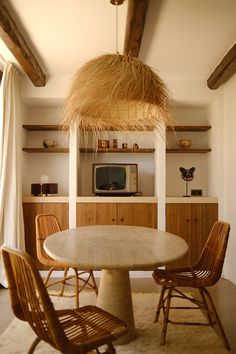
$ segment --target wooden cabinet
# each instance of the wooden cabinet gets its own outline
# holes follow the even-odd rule
[[[148,227],[157,228],[157,203],[77,203],[77,226],[95,225],[108,224],[108,225],[113,224],[125,225],[142,226]]]
[[[183,238],[188,243],[189,249],[188,253],[184,258],[177,262],[168,267],[170,268],[177,266],[187,265],[195,263],[199,256],[203,248],[214,222],[218,220],[218,204],[214,203],[170,203],[166,205],[166,231],[177,235]]]
[[[37,214],[46,213],[50,214],[54,214],[57,218],[62,229],[68,229],[68,203],[23,203],[24,226],[25,228],[25,239],[26,251],[33,257],[36,262],[38,269],[47,269],[38,261],[36,251],[36,239],[35,222],[35,218]]]

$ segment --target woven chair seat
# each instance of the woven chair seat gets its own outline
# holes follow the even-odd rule
[[[154,271],[153,276],[156,283],[162,286],[164,285],[169,286],[171,285],[177,287],[177,286],[198,288],[201,287],[210,286],[212,282],[212,271],[208,270],[198,270],[190,267],[186,268],[176,269],[171,271],[160,269]]]
[[[104,341],[112,341],[116,339],[118,334],[121,333],[126,332],[126,328],[123,321],[95,306],[85,306],[79,309],[69,310],[71,309],[64,310],[60,310],[56,311],[61,325],[69,341],[75,344],[86,344],[87,349],[89,350],[100,344],[101,340]]]

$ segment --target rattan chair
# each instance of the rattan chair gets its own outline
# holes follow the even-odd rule
[[[104,345],[108,346],[104,353],[116,353],[114,348],[112,342],[127,332],[127,325],[121,320],[109,313],[95,306],[85,306],[78,309],[71,309],[55,310],[45,286],[32,258],[26,253],[16,249],[3,245],[1,249],[9,287],[12,308],[16,317],[23,321],[27,321],[37,336],[27,353],[32,354],[36,346],[42,340],[48,343],[53,347],[62,353],[69,354],[83,354],[95,349],[97,353],[100,353],[98,347]]]
[[[162,286],[162,288],[154,322],[158,321],[161,309],[163,311],[164,319],[160,344],[164,345],[166,340],[167,328],[168,323],[187,325],[209,325],[213,327],[217,325],[226,347],[229,351],[230,347],[223,328],[209,292],[206,288],[215,284],[220,279],[229,236],[230,226],[224,222],[218,221],[213,226],[207,240],[203,250],[196,264],[191,267],[188,267],[168,270],[160,269],[156,269],[153,273],[153,277],[156,283]],[[170,309],[193,309],[193,307],[171,307],[171,299],[174,297],[187,299],[194,304],[194,308],[198,308],[202,309],[206,316],[206,320],[204,323],[178,322],[173,321],[169,319]],[[200,294],[200,299],[194,298],[188,295],[179,289],[182,287],[190,287],[198,289]]]
[[[48,256],[43,247],[43,243],[48,236],[52,234],[60,231],[60,226],[57,219],[54,215],[48,214],[40,214],[35,217],[36,231],[36,244],[37,256],[40,262],[45,265],[51,268],[49,269],[44,283],[45,283],[46,288],[53,287],[58,284],[62,284],[59,292],[54,292],[50,291],[50,295],[65,296],[75,296],[75,305],[77,309],[79,306],[79,294],[83,289],[87,289],[94,290],[97,295],[98,291],[95,279],[92,270],[84,271],[80,271],[76,268],[74,266],[68,267],[68,264],[64,264],[57,261]],[[49,282],[51,276],[53,271],[60,269],[64,269],[64,275],[62,279],[55,281]],[[75,290],[73,294],[65,291],[66,284],[68,286],[74,286]],[[68,275],[69,268],[71,268],[74,274],[72,275]]]

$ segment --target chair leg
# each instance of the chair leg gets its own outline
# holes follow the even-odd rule
[[[63,279],[61,283],[61,290],[58,296],[63,296],[65,289],[66,281],[68,270],[70,268],[66,267],[64,269],[64,274]]]
[[[164,307],[164,296],[166,288],[167,287],[163,286],[161,292],[159,299],[157,308],[155,317],[154,322],[154,323],[158,322],[161,309],[165,308]]]
[[[32,354],[34,351],[36,347],[41,340],[39,337],[36,337],[36,338],[32,344],[27,354]]]
[[[78,272],[77,268],[73,268],[75,275],[75,308],[78,309],[79,307],[79,279]]]
[[[210,303],[215,319],[216,323],[218,326],[224,343],[227,350],[230,350],[230,346],[225,333],[223,328],[222,324],[218,315],[212,299],[210,294],[206,288],[203,289]]]
[[[211,311],[210,311],[206,297],[206,295],[204,293],[204,288],[200,288],[199,291],[200,294],[205,308],[206,308],[206,315],[210,325],[213,327],[214,323],[214,322],[211,315]]]
[[[96,293],[97,296],[98,294],[98,290],[97,286],[93,272],[94,271],[90,271],[90,274],[93,285],[93,287]]]
[[[105,352],[102,354],[116,354],[116,351],[112,343],[111,342],[107,344],[107,348]]]
[[[51,267],[48,271],[47,276],[44,282],[45,286],[47,287],[48,282],[53,270],[54,270],[54,267]]]
[[[166,339],[167,330],[167,326],[169,321],[169,313],[171,301],[172,294],[173,288],[169,288],[166,302],[167,301],[165,309],[165,313],[163,327],[161,336],[160,345],[165,345]]]

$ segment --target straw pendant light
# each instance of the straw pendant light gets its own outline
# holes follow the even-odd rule
[[[79,69],[73,80],[71,88],[65,102],[63,112],[64,119],[62,125],[68,125],[70,126],[77,125],[83,132],[88,130],[96,132],[104,130],[150,130],[150,125],[153,129],[169,119],[168,106],[169,97],[167,88],[163,82],[149,67],[136,58],[129,55],[122,55],[117,52],[114,54],[107,54],[99,56],[91,60]],[[111,3],[116,3],[116,8],[123,0],[111,0]]]

